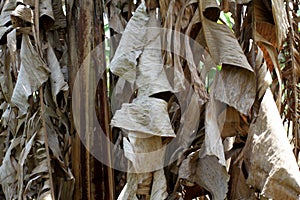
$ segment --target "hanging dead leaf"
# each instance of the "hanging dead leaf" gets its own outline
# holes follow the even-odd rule
[[[126,130],[132,131],[136,131],[140,132],[144,134],[154,135],[162,137],[176,137],[170,123],[170,121],[167,110],[167,103],[163,100],[155,98],[149,97],[141,97],[136,99],[130,104],[126,103],[123,104],[121,109],[117,111],[111,121],[111,125],[115,127],[119,127]]]
[[[179,172],[179,176],[178,174],[179,179],[183,179],[196,183],[204,188],[209,191],[212,196],[213,200],[221,199],[225,199],[228,188],[227,184],[229,177],[226,171],[226,168],[219,163],[219,159],[214,156],[208,156],[204,158],[199,158],[198,151],[189,156],[188,158],[184,160],[180,167]]]
[[[19,108],[19,115],[25,114],[29,105],[27,100],[29,96],[33,94],[43,83],[47,81],[49,76],[50,72],[43,60],[40,57],[36,51],[31,43],[28,35],[23,35],[22,42],[21,53],[21,66],[16,85],[14,89],[11,101]]]
[[[119,76],[132,83],[134,83],[136,79],[136,73],[137,59],[141,56],[142,50],[145,45],[143,39],[146,33],[145,27],[149,20],[149,18],[147,14],[145,5],[141,4],[137,9],[135,13],[127,25],[115,54],[111,62],[110,69],[113,73]]]
[[[288,140],[272,95],[272,94],[268,88],[261,103],[258,117],[251,123],[249,133],[244,151],[244,158],[247,171],[248,171],[247,184],[251,186],[256,190],[260,191],[263,196],[274,199],[298,199],[300,192],[300,172]]]

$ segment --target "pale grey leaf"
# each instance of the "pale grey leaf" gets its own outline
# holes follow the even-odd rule
[[[114,5],[112,4],[111,3],[109,8],[110,10],[110,17],[109,22],[110,28],[112,28],[115,32],[119,33],[123,33],[124,30],[127,23],[126,21],[121,14],[121,10]]]
[[[48,43],[47,60],[47,62],[51,71],[50,79],[52,95],[54,101],[57,106],[57,101],[56,97],[59,92],[62,91],[67,95],[68,88],[69,88],[67,83],[65,82],[64,77],[62,73],[61,68],[53,49],[50,43]]]
[[[5,43],[6,38],[5,37],[13,28],[11,24],[10,26],[6,27],[8,26],[0,26],[0,42],[1,44]]]
[[[132,169],[129,169],[130,172],[137,173],[144,173],[162,169],[163,168],[164,156],[165,149],[162,145],[161,137],[154,136],[152,137],[147,137],[141,138],[139,133],[133,132],[129,132],[129,137],[128,139],[124,138],[123,140],[124,150],[125,155],[132,163]]]
[[[154,172],[153,175],[153,182],[152,187],[150,200],[165,199],[166,199],[168,195],[167,190],[167,185],[166,178],[164,174],[164,170],[162,169],[159,170]]]
[[[164,137],[175,137],[174,131],[173,131],[168,114],[167,107],[167,103],[163,100],[155,98],[149,97],[141,97],[136,99],[131,103],[124,103],[121,109],[116,112],[111,122],[112,126],[121,128],[126,130],[140,132],[146,134],[154,135]]]
[[[214,89],[214,97],[218,100],[227,104],[233,107],[243,114],[248,115],[251,108],[254,102],[256,94],[256,79],[254,73],[251,71],[241,68],[229,66],[222,66],[222,70],[217,74],[216,81],[216,86]]]
[[[44,26],[44,28],[48,29],[52,26],[53,26],[55,20],[53,12],[52,4],[52,0],[42,0],[44,1],[40,1],[39,7],[40,7],[39,11],[40,17],[40,19]]]
[[[10,16],[12,11],[16,8],[16,0],[5,0],[5,3],[3,9],[1,10],[0,21],[0,26],[4,26],[8,24],[11,20],[11,16]]]
[[[120,76],[113,90],[111,97],[111,107],[113,115],[117,110],[119,110],[120,109],[123,103],[129,103],[130,99],[134,93],[135,87],[134,89],[134,84],[127,81],[121,77]]]
[[[268,198],[275,199],[298,199],[300,192],[300,174],[297,162],[293,154],[292,148],[286,136],[286,132],[284,128],[270,89],[268,88],[262,101],[257,119],[256,119],[251,123],[249,133],[244,150],[244,158],[247,170],[249,174],[246,182],[255,189],[261,192],[261,194]]]
[[[187,180],[192,183],[196,183],[204,188],[210,192],[214,200],[222,200],[226,198],[226,194],[228,190],[228,186],[227,184],[229,177],[224,166],[220,164],[218,158],[214,156],[207,156],[204,158],[198,158],[198,151],[187,157],[182,163],[179,170],[179,178]]]
[[[136,196],[136,192],[138,184],[137,174],[129,173],[127,175],[127,182],[123,189],[122,190],[117,200],[123,200],[127,199],[134,200],[138,200]]]
[[[140,56],[145,45],[143,40],[146,33],[146,28],[145,30],[146,25],[149,20],[149,18],[146,11],[146,7],[144,3],[141,3],[132,17],[128,23],[120,41],[119,45],[111,62],[110,70],[115,74],[119,76],[132,83],[134,83],[136,79],[136,72],[137,60]]]
[[[156,93],[168,91],[172,91],[172,87],[171,87],[167,78],[162,60],[161,51],[161,39],[160,35],[161,31],[159,28],[160,27],[160,23],[158,19],[156,19],[156,12],[152,10],[149,14],[149,20],[146,26],[146,34],[144,39],[145,45],[142,53],[139,59],[139,63],[137,67],[136,84],[138,88],[138,96],[149,96]]]
[[[226,106],[222,103],[217,101],[212,98],[211,99],[211,100],[207,103],[205,115],[205,138],[204,143],[201,148],[200,151],[200,158],[202,159],[206,157],[207,156],[215,156],[219,159],[219,163],[224,166],[226,166],[225,156],[224,153],[224,149],[222,141],[220,129],[223,125],[224,121],[219,123],[218,118],[218,117],[221,112],[225,107]]]
[[[28,35],[23,34],[21,50],[21,66],[16,85],[14,89],[11,101],[18,107],[21,115],[25,114],[29,105],[27,100],[30,95],[34,92],[39,89],[42,84],[47,81],[50,74],[49,70],[44,62],[38,54],[31,43]]]

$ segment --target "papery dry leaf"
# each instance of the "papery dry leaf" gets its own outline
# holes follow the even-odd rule
[[[18,62],[17,57],[18,59],[17,50],[17,31],[18,30],[14,29],[7,35],[7,46],[9,50],[10,54],[10,61],[12,70],[14,77],[17,77]]]
[[[236,160],[232,160],[231,164],[232,164],[229,171],[230,176],[229,185],[229,191],[227,197],[229,199],[242,199],[253,200],[257,200],[256,195],[255,197],[255,192],[253,188],[251,189],[249,185],[246,184],[246,179],[242,169],[242,162],[236,162],[238,163],[233,162]]]
[[[290,26],[288,22],[287,14],[284,8],[285,8],[285,4],[283,0],[272,0],[271,3],[272,7],[272,11],[276,29],[277,41],[278,48],[281,48],[283,43],[283,41],[286,37],[288,32],[289,26]]]
[[[1,80],[0,84],[4,98],[8,103],[9,101],[10,103],[13,90],[13,84],[11,72],[11,67],[9,61],[10,61],[10,57],[8,51],[5,51],[3,54],[3,59],[4,63],[3,63],[4,65],[1,71],[0,82]]]
[[[10,16],[12,11],[16,8],[17,4],[16,6],[16,0],[4,0],[4,6],[2,10],[1,9],[0,22],[0,26],[4,26],[8,24],[11,20],[11,16]]]
[[[6,197],[6,199],[10,199],[17,198],[15,191],[16,190],[11,190],[14,189],[12,188],[17,189],[17,183],[16,185],[17,180],[16,173],[17,173],[17,169],[15,167],[15,163],[13,162],[16,162],[14,158],[13,159],[12,151],[19,145],[21,141],[21,137],[17,138],[15,138],[13,139],[5,153],[5,157],[3,159],[2,163],[0,167],[0,180],[3,191]]]
[[[231,31],[226,25],[217,23],[207,19],[204,17],[202,21],[204,33],[205,38],[210,54],[216,65],[228,64],[229,65],[238,66],[253,72],[253,68],[249,65],[248,61],[237,40]]]
[[[150,172],[161,169],[163,166],[164,158],[164,154],[165,148],[162,147],[161,137],[154,136],[152,137],[141,137],[141,133],[131,131],[127,134],[129,135],[128,139],[124,138],[123,140],[124,150],[125,155],[132,163],[132,169],[129,169],[129,172],[136,173],[143,173]]]
[[[115,5],[111,3],[109,7],[110,11],[110,17],[109,22],[110,28],[112,28],[116,33],[120,33],[120,34],[124,32],[125,27],[127,23],[126,21],[121,14],[121,10],[115,6]]]
[[[56,98],[59,92],[62,91],[65,93],[65,100],[67,97],[69,88],[67,83],[65,82],[64,77],[62,73],[61,68],[53,49],[50,43],[48,43],[47,60],[47,62],[51,71],[50,79],[52,95],[54,101],[57,107],[58,105],[57,98]]]
[[[196,94],[198,95],[198,100],[201,105],[205,103],[209,97],[208,97],[206,89],[204,84],[200,78],[200,77],[197,70],[196,64],[193,57],[194,57],[190,43],[190,38],[186,37],[185,38],[186,58],[188,62],[187,63],[188,66],[190,71],[191,77],[191,84],[192,84]],[[200,22],[199,9],[197,8],[196,12],[195,10],[195,14],[192,18],[190,24],[189,24],[185,33],[186,35],[190,35],[192,28],[194,25]]]
[[[243,151],[246,168],[249,175],[247,178],[247,184],[251,186],[256,190],[260,191],[263,196],[274,199],[298,199],[300,192],[300,174],[297,162],[292,152],[292,148],[289,142],[279,114],[274,101],[273,96],[269,89],[266,92],[261,104],[257,119],[256,119],[251,123],[249,133],[246,144]]]
[[[165,199],[167,198],[166,187],[166,181],[164,175],[163,169],[162,169],[155,172],[153,172],[153,180],[151,193],[150,200]],[[139,174],[135,174],[129,173],[127,175],[127,183],[124,187],[118,198],[118,200],[130,199],[131,200],[138,200],[137,196],[136,198],[136,193],[138,186]]]
[[[207,156],[215,156],[219,159],[219,163],[223,165],[224,166],[226,166],[226,164],[223,145],[222,142],[221,134],[219,128],[223,126],[224,121],[220,122],[218,121],[218,117],[221,112],[226,106],[226,105],[211,98],[209,103],[208,102],[206,106],[205,117],[205,138],[204,143],[201,148],[200,151],[200,157],[201,159]]]
[[[129,103],[130,99],[134,93],[134,84],[131,83],[127,81],[121,77],[120,76],[115,86],[111,96],[111,105],[112,113],[114,114],[117,110],[121,109],[121,105],[124,103]],[[127,92],[124,92],[125,91]]]
[[[250,110],[254,102],[256,94],[256,81],[254,73],[245,69],[231,66],[223,65],[222,69],[217,75],[216,80],[216,86],[214,91],[214,95],[215,99],[225,103],[233,107],[243,114],[245,115],[249,115]]]
[[[214,156],[207,156],[204,158],[200,158],[197,150],[196,152],[188,156],[183,162],[180,167],[178,176],[180,179],[184,179],[198,184],[210,192],[214,200],[218,200],[225,199],[228,188],[227,184],[229,177],[226,171],[226,168],[219,163],[219,159]]]
[[[164,64],[168,70],[167,74],[171,83],[173,87],[174,92],[179,92],[185,90],[185,82],[186,82],[184,74],[180,60],[180,55],[183,55],[182,52],[183,49],[180,48],[181,39],[183,39],[180,31],[181,27],[180,21],[183,20],[179,17],[180,13],[183,15],[182,7],[185,6],[185,2],[182,0],[178,1],[172,0],[169,5],[167,16],[165,20],[163,28],[164,28],[163,38],[162,40],[163,58]],[[174,32],[174,26],[176,26]]]
[[[149,97],[141,97],[136,99],[131,103],[124,103],[121,109],[116,112],[111,122],[112,126],[121,128],[127,130],[140,132],[144,134],[154,135],[162,137],[175,137],[175,135],[171,125],[167,110],[167,103],[163,100],[155,98]]]
[[[19,166],[18,171],[18,185],[19,189],[18,193],[19,199],[22,199],[23,191],[24,178],[25,174],[24,173],[25,161],[26,161],[29,154],[33,145],[34,140],[36,135],[37,135],[37,131],[34,135],[32,135],[30,139],[28,137],[28,140],[25,145],[20,154],[18,166]]]
[[[169,91],[172,91],[172,88],[168,80],[166,75],[164,66],[162,62],[161,51],[161,37],[160,39],[161,32],[159,20],[156,17],[156,12],[153,10],[149,12],[149,20],[146,26],[146,34],[144,40],[146,45],[144,47],[142,54],[140,55],[139,62],[137,68],[136,81],[136,85],[138,89],[138,96],[150,96],[157,93]]]
[[[274,68],[275,74],[276,72],[277,80],[279,85],[282,85],[282,81],[281,72],[280,66],[278,60],[278,53],[275,47],[263,37],[259,34],[260,33],[255,32],[255,37],[259,46],[264,50],[264,58],[267,60],[271,60]],[[281,108],[282,87],[278,87],[278,90],[276,102],[279,111]],[[261,84],[260,82],[259,84]]]
[[[56,131],[54,126],[48,118],[47,120],[47,135],[49,147],[51,149],[52,153],[55,158],[56,159],[61,163],[59,164],[63,164],[63,156],[60,147],[60,145],[58,137],[57,131]]]
[[[27,100],[30,95],[37,90],[43,83],[47,81],[50,74],[50,72],[43,60],[40,57],[36,51],[31,43],[28,35],[23,35],[22,41],[21,52],[21,66],[16,85],[14,89],[11,101],[19,108],[20,115],[25,114],[29,105]]]
[[[136,193],[135,193],[137,189],[138,181],[137,176],[138,178],[138,174],[130,173],[128,173],[127,176],[127,182],[123,189],[122,190],[118,198],[118,200],[130,199],[133,200],[138,200],[137,196],[136,198]]]
[[[140,138],[141,134],[133,131],[131,131],[127,134],[129,135],[128,139],[124,138],[123,142],[124,148],[125,156],[130,160],[132,165],[128,172],[128,176],[127,185],[123,189],[118,199],[124,199],[126,194],[127,198],[131,200],[135,194],[142,194],[149,195],[151,200],[160,199],[164,199],[167,197],[166,188],[166,181],[163,170],[164,154],[165,149],[162,145],[161,137],[153,136],[155,137],[147,137]],[[140,191],[140,186],[147,178],[150,178],[149,182],[145,185],[142,191]],[[131,182],[133,178],[135,182]],[[132,174],[132,172],[136,173],[138,174]],[[132,198],[128,197],[132,195]],[[152,189],[150,193],[151,187]]]
[[[33,12],[31,8],[29,7],[24,6],[26,5],[19,4],[11,14],[12,22],[12,23],[15,28],[18,27],[23,27],[23,22],[21,21],[30,22],[28,23],[33,23]]]
[[[168,195],[167,192],[167,186],[165,174],[163,169],[156,171],[153,174],[153,181],[151,193],[151,197],[150,200],[162,199],[166,199]]]
[[[218,121],[223,121],[224,119],[224,123],[222,127],[220,127],[220,130],[222,130],[221,135],[223,139],[227,137],[232,137],[238,135],[247,135],[248,131],[243,127],[245,129],[242,129],[241,121],[242,121],[240,114],[237,110],[233,108],[228,106],[218,117]]]
[[[255,64],[256,69],[257,85],[257,95],[258,99],[261,99],[264,95],[267,89],[271,84],[272,82],[272,78],[265,61],[264,60],[264,56],[262,50],[258,47]]]
[[[198,129],[200,118],[200,107],[198,103],[198,99],[197,95],[193,92],[191,92],[190,96],[187,97],[183,100],[189,102],[187,108],[183,108],[183,104],[181,105],[181,109],[185,109],[181,117],[181,125],[179,129],[176,134],[176,138],[168,145],[169,150],[168,151],[171,155],[167,156],[168,157],[170,156],[170,160],[172,161],[177,159],[181,157],[185,150],[189,148],[196,136],[197,131]]]
[[[137,60],[140,56],[145,45],[144,40],[145,35],[146,31],[145,27],[149,20],[144,3],[142,3],[137,9],[135,13],[128,23],[120,41],[119,45],[111,62],[110,69],[113,73],[119,76],[132,83],[134,83],[136,79],[136,72]]]
[[[276,47],[280,49],[282,47],[282,43],[286,36],[287,36],[289,25],[287,16],[285,8],[285,4],[283,0],[271,0],[271,8],[268,9],[263,1],[254,1],[255,15],[255,19],[257,24],[257,28],[256,31],[257,31],[270,42]]]
[[[49,29],[52,25],[53,26],[55,20],[52,7],[52,0],[42,0],[44,1],[40,1],[39,6],[40,21],[44,26],[45,29]]]
[[[8,26],[0,26],[0,44],[5,44],[6,42],[6,37],[9,32],[12,31],[13,27],[11,24],[10,26],[6,27]]]

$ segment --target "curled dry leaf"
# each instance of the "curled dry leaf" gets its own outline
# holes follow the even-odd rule
[[[136,79],[136,72],[137,60],[140,56],[142,52],[143,47],[145,46],[144,39],[146,32],[146,28],[145,30],[146,25],[149,20],[144,3],[142,3],[137,9],[130,21],[129,21],[123,34],[119,45],[111,62],[110,69],[113,73],[119,76],[132,83],[134,83]]]
[[[6,197],[6,199],[12,199],[17,198],[16,193],[13,191],[16,191],[17,187],[16,183],[17,179],[16,174],[17,170],[15,166],[16,164],[12,154],[12,151],[19,145],[21,141],[21,137],[13,139],[8,148],[6,151],[5,156],[0,167],[0,180],[2,187],[4,193]],[[11,190],[14,189],[16,190]]]
[[[257,198],[255,194],[255,190],[249,186],[246,182],[245,173],[244,175],[243,168],[243,162],[241,161],[236,162],[236,160],[235,160],[237,156],[234,156],[231,161],[231,165],[229,170],[230,178],[229,185],[229,189],[227,197],[229,199],[242,199],[253,200],[257,200]]]
[[[264,59],[269,62],[267,63],[270,70],[274,69],[275,72],[277,77],[278,85],[282,85],[282,81],[281,72],[280,66],[278,60],[278,53],[275,47],[263,37],[263,36],[256,32],[255,34],[255,38],[256,38],[258,44],[263,51],[264,55]],[[282,87],[278,87],[278,91],[276,93],[277,95],[276,100],[276,104],[279,111],[281,108],[282,91]],[[258,83],[259,85],[262,83]]]
[[[40,21],[44,26],[44,27],[46,30],[53,26],[55,18],[54,17],[52,5],[52,0],[42,0],[44,1],[40,1],[39,6],[39,13]]]
[[[264,56],[262,50],[258,47],[255,64],[256,77],[257,81],[257,95],[258,99],[261,99],[264,95],[267,89],[268,89],[272,82],[272,78],[267,66],[266,62],[264,60]]]
[[[150,96],[157,93],[169,91],[172,91],[172,88],[167,78],[164,66],[162,62],[161,49],[161,33],[159,21],[156,16],[155,11],[149,11],[149,20],[146,26],[146,34],[144,39],[145,45],[142,53],[140,56],[138,66],[137,65],[136,85],[138,89],[138,96]]]
[[[287,137],[274,101],[273,96],[269,89],[268,89],[265,94],[261,103],[258,117],[251,123],[249,133],[244,150],[244,159],[247,171],[248,171],[247,184],[251,186],[256,190],[260,191],[263,196],[274,199],[298,199],[300,192],[300,174],[298,166]]]
[[[12,23],[15,28],[18,27],[22,27],[23,25],[23,21],[31,23],[33,23],[33,12],[31,8],[24,6],[26,5],[20,4],[19,4],[11,14],[12,22]]]
[[[166,187],[166,182],[163,169],[153,172],[153,180],[151,192],[150,200],[165,199],[167,198]],[[118,200],[130,199],[131,200],[138,200],[136,193],[138,187],[138,183],[140,179],[139,174],[132,173],[128,173],[127,176],[127,182],[123,189],[118,198]]]
[[[252,67],[249,64],[246,57],[241,48],[237,40],[231,31],[227,26],[223,24],[219,24],[204,17],[202,19],[202,28],[203,32],[198,33],[203,35],[205,40],[204,44],[208,47],[209,52],[216,65],[221,65],[223,66],[217,78],[217,85],[214,97],[218,100],[227,104],[235,108],[240,112],[246,115],[248,115],[251,108],[254,102],[256,93],[255,82],[256,82]],[[203,44],[203,38],[202,41]]]
[[[223,125],[224,121],[219,122],[218,117],[221,112],[225,107],[225,104],[222,103],[211,98],[210,102],[208,102],[206,106],[205,117],[205,139],[200,151],[200,158],[203,158],[207,156],[215,156],[219,159],[219,163],[224,166],[226,166],[225,156],[224,151],[224,147],[223,147],[221,135],[219,126],[220,127],[224,126]]]
[[[217,23],[207,19],[204,17],[202,20],[203,27],[206,44],[213,59],[216,65],[228,64],[229,65],[238,66],[253,72],[252,68],[249,64],[245,55],[237,40],[231,31],[226,25]]]
[[[137,131],[144,134],[154,135],[162,137],[176,137],[170,123],[170,121],[167,110],[167,103],[163,100],[151,97],[141,97],[136,99],[131,103],[124,103],[121,109],[116,112],[111,122],[112,126],[121,128],[125,130],[132,131]]]

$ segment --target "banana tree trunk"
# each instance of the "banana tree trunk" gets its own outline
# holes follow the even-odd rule
[[[76,0],[72,1],[68,1],[67,10],[69,48],[69,61],[70,81],[71,93],[73,90],[73,84],[80,67],[86,67],[82,63],[99,44],[104,41],[104,29],[103,14],[104,6],[101,0],[86,1],[84,0]],[[77,130],[73,129],[72,154],[72,167],[76,182],[75,186],[74,199],[78,200],[83,199],[93,200],[94,199],[100,200],[115,199],[114,196],[113,170],[110,168],[104,165],[90,154],[90,153],[85,147],[92,147],[100,148],[99,151],[108,152],[108,146],[100,146],[94,142],[91,142],[94,133],[79,136],[76,132],[78,132],[78,127]],[[106,79],[106,73],[104,72],[103,77],[99,82],[96,92],[95,107],[96,114],[99,120],[100,126],[107,137],[111,138],[111,134],[109,126],[109,116]],[[83,83],[80,90],[85,92],[81,95],[89,96],[89,85]],[[81,110],[88,106],[89,102],[82,98],[78,97],[77,101],[81,101],[79,105],[82,105]],[[86,121],[84,114],[75,117],[80,118],[80,121]],[[87,142],[86,143],[84,147],[80,139],[80,138],[85,137]],[[104,57],[104,49],[100,47],[100,56]],[[79,132],[83,129],[85,125],[80,125]],[[95,72],[100,73],[99,69],[91,69]],[[95,78],[91,72],[89,78]]]

